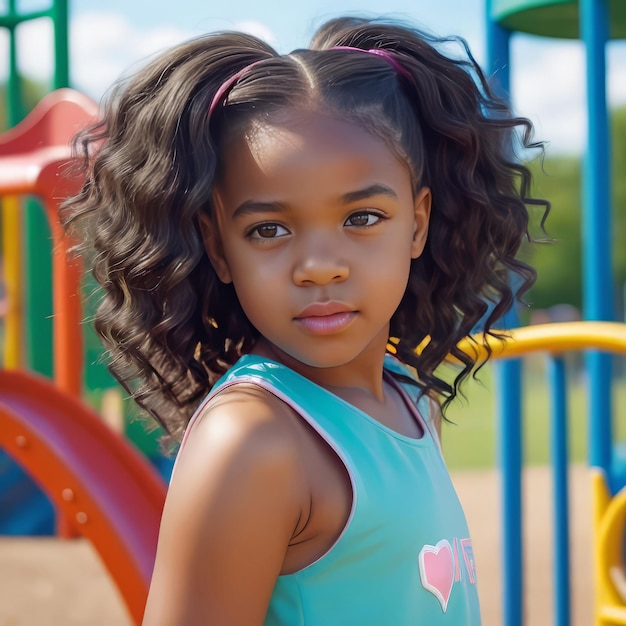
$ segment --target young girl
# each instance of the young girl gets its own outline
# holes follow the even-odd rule
[[[166,503],[144,625],[291,626],[479,625],[480,621],[473,556],[467,526],[439,450],[440,405],[449,402],[476,362],[456,347],[484,316],[487,332],[513,303],[508,275],[519,274],[525,292],[535,274],[514,257],[527,230],[529,173],[513,155],[515,128],[528,148],[530,124],[510,116],[505,105],[493,97],[472,57],[452,59],[437,50],[434,38],[398,25],[347,18],[330,21],[316,35],[310,48],[282,56],[254,37],[236,33],[213,34],[190,41],[159,57],[116,92],[100,124],[82,137],[87,176],[82,192],[65,205],[62,216],[67,228],[92,250],[93,273],[105,291],[95,323],[110,352],[113,373],[180,447]],[[449,353],[463,366],[452,384],[435,371]]]

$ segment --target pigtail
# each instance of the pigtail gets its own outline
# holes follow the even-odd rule
[[[391,336],[401,338],[397,348],[398,356],[417,370],[426,387],[444,396],[446,405],[456,394],[459,384],[474,370],[476,359],[458,349],[457,344],[480,326],[486,333],[502,337],[495,325],[533,283],[536,275],[533,269],[515,257],[524,237],[528,237],[528,204],[541,204],[548,213],[548,202],[530,198],[531,173],[515,156],[515,141],[524,149],[542,149],[542,144],[532,142],[532,126],[528,120],[512,116],[506,104],[492,93],[483,74],[461,38],[437,39],[427,34],[391,24],[372,23],[356,18],[341,18],[327,23],[313,39],[313,48],[329,49],[339,46],[386,50],[402,66],[403,72],[397,75],[421,133],[422,151],[418,185],[431,187],[433,201],[428,240],[423,255],[414,262],[405,297],[392,321]],[[449,353],[463,365],[452,385],[436,375],[435,371]],[[464,54],[458,58],[443,55],[436,47],[458,43]],[[510,288],[513,281],[516,285],[516,293]]]
[[[239,306],[231,287],[220,283],[206,255],[199,229],[198,218],[201,213],[211,215],[211,195],[217,167],[216,154],[209,127],[208,110],[217,90],[229,77],[253,62],[276,56],[274,50],[254,37],[235,32],[196,38],[158,57],[131,80],[116,87],[99,124],[81,134],[75,142],[86,175],[81,193],[67,201],[61,209],[61,220],[68,232],[83,242],[76,251],[86,256],[102,292],[94,325],[109,352],[111,372],[140,405],[174,438],[178,440],[195,406],[219,376],[237,359],[241,347],[226,338],[249,333],[244,315],[230,315],[230,328],[217,328],[209,312],[209,301],[216,300],[232,314],[233,301]]]

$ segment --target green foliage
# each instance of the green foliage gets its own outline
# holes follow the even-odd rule
[[[488,363],[479,373],[479,381],[469,379],[463,389],[467,399],[458,398],[451,404],[445,416],[454,423],[444,423],[442,430],[443,451],[449,468],[453,470],[492,468],[497,462],[496,441],[497,430],[495,398],[498,390],[494,373],[495,364]],[[523,434],[523,462],[529,465],[544,465],[549,462],[550,384],[546,374],[546,357],[539,353],[523,356]],[[572,353],[567,356],[568,387],[567,395],[568,417],[568,447],[570,463],[582,463],[587,458],[588,428],[588,396],[584,377],[577,363],[578,354]],[[622,375],[615,375],[612,398],[616,416],[623,415],[626,408],[626,378]],[[615,421],[614,441],[624,441],[626,437],[626,420]],[[617,362],[623,367],[624,363],[622,359]]]
[[[552,205],[545,225],[546,233],[539,232],[534,228],[533,237],[538,243],[524,243],[522,256],[537,269],[538,279],[527,298],[533,309],[543,309],[559,303],[567,303],[580,306],[582,292],[581,281],[581,209],[580,186],[580,160],[574,157],[546,159],[542,171],[541,163],[533,162],[531,166],[535,182],[533,192],[538,197],[548,199]],[[532,217],[534,222],[540,221],[541,216],[535,213]],[[541,243],[541,239],[551,239]]]
[[[612,164],[613,192],[613,244],[614,264],[617,288],[617,293],[622,293],[622,286],[626,281],[626,247],[624,243],[626,236],[626,106],[617,110],[612,120],[612,135],[613,139],[612,150],[613,160]]]
[[[526,299],[534,309],[544,309],[556,304],[567,303],[580,308],[582,301],[581,193],[581,159],[577,157],[547,157],[542,165],[538,160],[530,164],[534,178],[533,195],[548,199],[553,206],[546,222],[546,230],[553,243],[524,244],[521,256],[538,270],[538,280]],[[619,298],[622,292],[622,286],[626,280],[626,248],[623,244],[626,228],[626,107],[615,111],[612,118],[613,156],[612,228],[613,244],[613,257],[615,276],[615,292]],[[538,238],[536,224],[533,233],[534,238]],[[534,221],[538,222],[540,216],[534,215]]]

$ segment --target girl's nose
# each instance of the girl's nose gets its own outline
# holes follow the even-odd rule
[[[331,283],[344,281],[349,275],[349,270],[347,262],[341,256],[341,251],[323,250],[318,249],[304,254],[296,265],[293,272],[293,279],[295,284],[299,286],[316,285],[322,285]]]

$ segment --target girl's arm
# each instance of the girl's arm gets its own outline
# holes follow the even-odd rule
[[[263,624],[272,591],[282,566],[287,547],[297,525],[306,485],[299,467],[297,450],[284,405],[274,406],[256,390],[241,390],[223,392],[197,423],[180,454],[168,494],[162,519],[155,567],[144,618],[143,626],[259,626]]]

